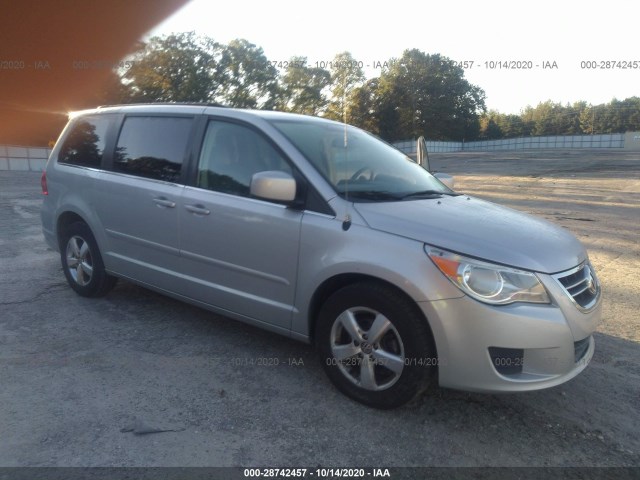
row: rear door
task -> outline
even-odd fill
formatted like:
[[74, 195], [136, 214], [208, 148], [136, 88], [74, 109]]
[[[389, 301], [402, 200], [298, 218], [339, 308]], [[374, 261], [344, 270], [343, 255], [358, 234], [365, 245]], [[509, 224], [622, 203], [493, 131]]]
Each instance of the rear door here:
[[249, 125], [217, 119], [208, 122], [200, 155], [198, 159], [195, 185], [185, 187], [179, 211], [181, 253], [183, 260], [183, 270], [189, 283], [188, 296], [210, 305], [278, 327], [289, 328], [294, 301], [302, 212], [277, 203], [249, 197], [250, 176], [260, 171], [277, 170], [292, 173], [292, 167], [284, 156], [266, 136]]
[[122, 275], [168, 290], [173, 290], [179, 268], [178, 204], [184, 187], [182, 183], [183, 169], [194, 124], [194, 116], [136, 114], [124, 116], [112, 157], [109, 162], [108, 171], [103, 171], [95, 185], [96, 210], [103, 226], [108, 245], [104, 255], [107, 268]]

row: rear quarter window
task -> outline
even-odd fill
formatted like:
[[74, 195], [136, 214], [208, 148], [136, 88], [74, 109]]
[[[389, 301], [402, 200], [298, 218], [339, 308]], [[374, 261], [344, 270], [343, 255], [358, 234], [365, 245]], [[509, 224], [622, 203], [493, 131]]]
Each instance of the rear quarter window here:
[[64, 140], [58, 159], [59, 163], [99, 168], [101, 164], [109, 121], [107, 117], [83, 117], [76, 120], [73, 124], [69, 133]]

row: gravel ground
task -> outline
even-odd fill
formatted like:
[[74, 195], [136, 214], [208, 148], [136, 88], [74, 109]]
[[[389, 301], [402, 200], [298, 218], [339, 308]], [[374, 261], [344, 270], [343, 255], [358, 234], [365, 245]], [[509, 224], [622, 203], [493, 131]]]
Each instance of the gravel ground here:
[[[326, 379], [310, 347], [173, 300], [123, 281], [104, 299], [83, 299], [66, 286], [57, 254], [48, 249], [41, 235], [39, 216], [39, 174], [0, 171], [0, 466], [329, 466], [640, 466], [640, 332], [638, 315], [640, 292], [640, 155], [613, 151], [601, 152], [468, 153], [431, 155], [435, 169], [454, 174], [460, 191], [545, 217], [571, 230], [586, 244], [604, 288], [604, 319], [596, 336], [596, 352], [592, 364], [578, 377], [562, 386], [539, 392], [505, 395], [484, 395], [437, 389], [412, 406], [385, 412], [366, 408], [340, 395]], [[277, 365], [257, 365], [261, 358], [277, 359]]]

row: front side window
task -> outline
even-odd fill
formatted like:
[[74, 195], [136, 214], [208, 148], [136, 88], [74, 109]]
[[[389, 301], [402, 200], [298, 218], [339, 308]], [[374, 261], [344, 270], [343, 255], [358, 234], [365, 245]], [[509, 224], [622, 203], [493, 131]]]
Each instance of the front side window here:
[[254, 173], [265, 171], [283, 171], [292, 174], [291, 168], [282, 156], [262, 135], [250, 128], [242, 125], [220, 121], [209, 121], [199, 161], [198, 174], [198, 187], [206, 189], [243, 196], [249, 196], [251, 179]]
[[124, 122], [118, 140], [113, 163], [113, 170], [143, 177], [171, 182], [179, 181], [189, 135], [193, 119], [184, 117], [140, 116], [142, 117], [127, 117]]
[[107, 117], [81, 117], [74, 122], [70, 132], [64, 140], [58, 159], [59, 163], [98, 168], [100, 167], [105, 144], [106, 135], [109, 121]]

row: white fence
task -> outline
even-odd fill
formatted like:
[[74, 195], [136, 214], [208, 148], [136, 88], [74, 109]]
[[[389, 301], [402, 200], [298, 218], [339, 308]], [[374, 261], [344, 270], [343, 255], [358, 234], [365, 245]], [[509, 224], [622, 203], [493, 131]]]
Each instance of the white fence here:
[[[427, 152], [431, 153], [454, 152], [463, 151], [463, 142], [435, 141], [426, 141]], [[416, 140], [409, 140], [393, 143], [394, 146], [406, 153], [416, 153]]]
[[509, 150], [532, 149], [552, 149], [556, 148], [569, 149], [614, 148], [624, 148], [624, 133], [617, 134], [577, 135], [533, 137], [524, 137], [509, 139], [499, 140], [477, 141], [465, 143], [462, 149], [471, 151], [486, 150]]
[[[464, 142], [427, 141], [427, 152], [434, 153], [468, 151], [522, 150], [529, 149], [588, 149], [611, 148], [625, 148], [625, 133], [617, 134], [579, 135], [532, 137], [523, 137], [507, 139]], [[414, 140], [393, 143], [396, 147], [406, 153], [416, 153], [416, 144]]]
[[42, 171], [51, 152], [51, 149], [39, 147], [29, 147], [5, 145], [0, 145], [0, 170], [29, 171]]

